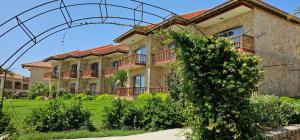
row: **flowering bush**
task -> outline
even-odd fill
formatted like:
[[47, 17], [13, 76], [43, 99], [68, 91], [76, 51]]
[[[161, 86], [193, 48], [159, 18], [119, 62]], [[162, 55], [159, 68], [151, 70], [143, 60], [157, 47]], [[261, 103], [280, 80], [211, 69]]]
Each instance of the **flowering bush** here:
[[189, 123], [192, 130], [192, 138], [197, 139], [244, 139], [255, 138], [259, 134], [254, 121], [251, 117], [251, 111], [250, 96], [255, 90], [258, 83], [262, 78], [262, 71], [259, 65], [260, 59], [254, 56], [250, 56], [236, 51], [232, 41], [224, 38], [207, 38], [197, 35], [190, 34], [185, 32], [181, 33], [171, 32], [171, 38], [175, 40], [177, 49], [177, 60], [182, 61], [182, 74], [180, 82], [180, 87], [181, 91], [187, 98], [190, 103], [188, 108], [190, 108], [190, 119]]

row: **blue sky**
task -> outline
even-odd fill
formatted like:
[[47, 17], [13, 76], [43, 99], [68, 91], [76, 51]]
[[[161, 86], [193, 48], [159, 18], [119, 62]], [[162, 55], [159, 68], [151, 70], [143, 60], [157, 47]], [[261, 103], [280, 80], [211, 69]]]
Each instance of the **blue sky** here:
[[[99, 46], [114, 43], [112, 40], [131, 28], [127, 27], [123, 27], [110, 25], [91, 25], [77, 28], [71, 29], [66, 32], [61, 32], [54, 35], [35, 46], [32, 50], [27, 53], [12, 67], [12, 71], [14, 71], [28, 76], [29, 72], [21, 68], [21, 64], [29, 62], [38, 61], [48, 57], [48, 56], [65, 52], [75, 50], [82, 50]], [[201, 9], [211, 8], [226, 1], [227, 0], [143, 0], [145, 2], [162, 7], [179, 14], [181, 13], [185, 13]], [[50, 1], [48, 0], [2, 0], [0, 7], [0, 23], [1, 23], [21, 12], [41, 3]], [[18, 29], [17, 31], [7, 35], [3, 38], [0, 38], [0, 60], [1, 64], [19, 45], [29, 38]], [[31, 22], [27, 25], [34, 33], [38, 33], [47, 27], [54, 24], [62, 23], [63, 19], [59, 13], [53, 13], [46, 17], [40, 19], [36, 22]], [[266, 2], [287, 12], [291, 13], [298, 6], [300, 6], [300, 0], [263, 0]], [[85, 17], [88, 15], [92, 16], [98, 13], [97, 9], [89, 8], [83, 8], [79, 9], [70, 10], [72, 17]], [[131, 6], [132, 3], [123, 3], [128, 0], [106, 0], [109, 2], [119, 2], [122, 4]], [[127, 13], [120, 10], [114, 10], [112, 13], [126, 16]], [[84, 1], [98, 1], [96, 0], [77, 0], [76, 4]], [[68, 5], [72, 0], [65, 0]], [[63, 35], [65, 34], [63, 46], [62, 45]], [[21, 20], [26, 18], [26, 14], [24, 17], [20, 17]], [[4, 30], [0, 28], [0, 33]]]

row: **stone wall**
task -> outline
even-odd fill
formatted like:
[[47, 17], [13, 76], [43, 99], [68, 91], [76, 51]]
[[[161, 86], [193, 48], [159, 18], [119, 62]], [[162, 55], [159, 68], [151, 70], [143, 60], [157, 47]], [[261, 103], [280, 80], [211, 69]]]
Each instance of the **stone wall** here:
[[255, 54], [262, 58], [262, 64], [264, 67], [264, 78], [263, 85], [259, 89], [259, 94], [271, 94], [289, 96], [299, 96], [300, 88], [299, 86], [300, 82], [300, 75], [299, 71], [292, 71], [299, 68], [299, 52], [297, 47], [300, 43], [300, 26], [286, 20], [277, 16], [257, 8], [254, 11], [254, 21], [253, 32], [255, 36]]
[[273, 130], [272, 130], [265, 132], [265, 138], [268, 140], [300, 140], [300, 124], [296, 124], [298, 125], [293, 125], [277, 129]]

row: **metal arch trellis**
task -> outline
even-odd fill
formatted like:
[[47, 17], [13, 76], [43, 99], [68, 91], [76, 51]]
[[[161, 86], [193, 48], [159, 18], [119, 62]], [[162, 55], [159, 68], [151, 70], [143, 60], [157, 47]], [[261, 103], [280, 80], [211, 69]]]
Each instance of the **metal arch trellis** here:
[[[181, 20], [189, 22], [188, 20], [183, 18], [175, 13], [169, 10], [150, 4], [136, 0], [127, 0], [134, 3], [136, 7], [131, 7], [107, 2], [108, 0], [98, 0], [98, 2], [89, 2], [70, 4], [66, 4], [65, 0], [53, 0], [48, 2], [38, 5], [23, 12], [19, 14], [0, 24], [0, 29], [8, 25], [11, 25], [11, 22], [15, 21], [16, 24], [0, 33], [0, 39], [9, 33], [17, 29], [21, 29], [27, 36], [30, 39], [22, 45], [5, 60], [0, 66], [0, 68], [5, 70], [4, 73], [4, 82], [7, 77], [7, 72], [20, 58], [37, 44], [42, 41], [51, 36], [59, 32], [69, 29], [87, 25], [100, 24], [110, 24], [122, 26], [127, 26], [135, 28], [141, 26], [141, 24], [154, 25], [154, 28], [159, 26], [166, 21], [170, 21], [170, 25], [172, 22], [172, 17], [179, 17]], [[63, 16], [64, 22], [58, 25], [49, 28], [36, 35], [32, 31], [25, 23], [26, 23], [53, 11], [60, 11], [59, 13]], [[99, 16], [88, 17], [76, 19], [73, 19], [69, 10], [69, 8], [73, 7], [84, 6], [88, 6], [90, 5], [95, 5], [99, 7]], [[134, 13], [133, 14], [132, 17], [112, 16], [108, 15], [110, 14], [109, 7], [114, 7], [124, 9]], [[57, 7], [40, 12], [26, 19], [21, 20], [20, 17], [26, 14], [39, 8], [47, 7], [52, 4], [56, 4]], [[163, 21], [159, 23], [153, 23], [144, 19], [146, 15], [153, 16]], [[145, 8], [146, 6], [156, 10], [162, 11], [168, 14], [166, 16], [159, 15], [152, 12], [146, 11]], [[108, 21], [108, 19], [119, 19], [133, 22], [127, 23], [123, 23], [115, 21]], [[0, 102], [0, 111], [2, 111], [3, 106], [3, 94]], [[9, 61], [13, 61], [7, 68], [3, 68]], [[95, 20], [95, 19], [100, 21], [96, 22], [90, 22], [87, 20]], [[137, 18], [137, 13], [141, 14], [140, 18]], [[4, 87], [1, 92], [4, 94]], [[196, 28], [205, 36], [197, 27]], [[16, 57], [19, 52], [21, 54]], [[150, 33], [150, 30], [145, 31]], [[117, 1], [115, 0], [109, 0], [111, 1]], [[16, 58], [12, 60], [15, 56]], [[176, 26], [181, 27], [175, 24]], [[4, 84], [5, 87], [5, 81]]]

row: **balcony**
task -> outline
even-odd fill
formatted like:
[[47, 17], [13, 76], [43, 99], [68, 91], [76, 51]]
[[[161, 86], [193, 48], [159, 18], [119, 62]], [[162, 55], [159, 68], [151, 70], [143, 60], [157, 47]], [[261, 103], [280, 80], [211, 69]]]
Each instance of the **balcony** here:
[[82, 71], [81, 72], [81, 78], [94, 78], [98, 77], [98, 71], [94, 70], [84, 70]]
[[176, 56], [175, 51], [174, 49], [165, 49], [167, 50], [160, 51], [156, 53], [152, 54], [152, 64], [163, 64], [171, 61], [175, 61], [176, 60]]
[[146, 87], [129, 87], [131, 88], [124, 87], [120, 87], [122, 88], [117, 88], [116, 91], [117, 95], [120, 96], [135, 96], [139, 94], [147, 92], [146, 91]]
[[146, 64], [146, 55], [140, 54], [135, 54], [131, 55], [121, 59], [121, 60], [118, 61], [118, 68], [121, 69], [133, 68], [145, 66]]
[[161, 92], [166, 93], [170, 90], [169, 89], [167, 86], [162, 86], [160, 87], [152, 87], [148, 90], [150, 90], [150, 93], [157, 93]]
[[234, 43], [235, 47], [238, 51], [240, 51], [253, 54], [255, 53], [254, 48], [254, 37], [246, 35], [239, 35], [237, 36], [229, 38], [232, 39]]
[[30, 78], [26, 77], [23, 77], [23, 82], [27, 82], [26, 83], [30, 82]]
[[68, 79], [73, 78], [77, 78], [77, 72], [73, 71], [64, 71], [66, 72], [62, 72], [62, 79]]
[[58, 79], [58, 74], [57, 73], [49, 72], [48, 73], [44, 73], [43, 80], [49, 80], [54, 79]]
[[108, 77], [114, 74], [118, 69], [116, 68], [105, 68], [103, 71], [103, 73], [104, 77]]
[[[120, 96], [134, 96], [147, 92], [146, 89], [146, 87], [132, 87], [126, 88], [128, 87], [124, 87], [120, 88], [117, 88], [116, 91], [117, 95]], [[169, 89], [167, 86], [163, 86], [159, 87], [150, 87], [149, 90], [150, 93], [157, 93], [162, 92], [166, 93], [170, 90]]]

